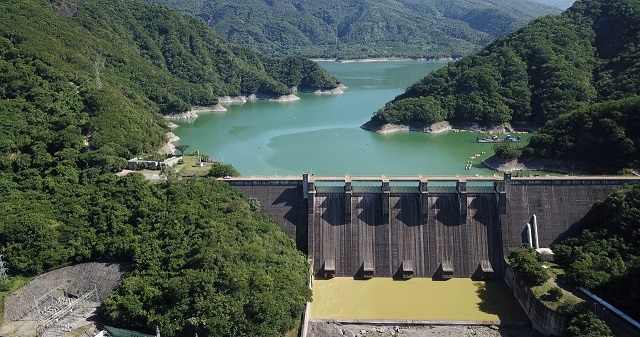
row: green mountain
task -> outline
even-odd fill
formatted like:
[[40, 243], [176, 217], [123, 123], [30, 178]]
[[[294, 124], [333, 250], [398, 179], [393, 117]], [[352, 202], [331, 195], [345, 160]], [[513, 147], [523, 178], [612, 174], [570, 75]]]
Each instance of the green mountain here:
[[179, 1], [173, 0], [143, 0], [148, 2], [167, 5], [200, 18], [231, 42], [256, 49], [268, 55], [301, 55], [309, 57], [338, 58], [409, 57], [425, 58], [454, 57], [471, 53], [497, 37], [511, 32], [537, 17], [560, 12], [559, 9], [538, 4], [525, 0], [453, 0], [449, 1], [423, 0], [326, 0], [322, 1], [304, 0], [250, 0], [240, 1], [218, 0]]
[[570, 7], [575, 1], [576, 0], [530, 0], [533, 2], [543, 4], [549, 6], [556, 7], [561, 9], [564, 10]]
[[[3, 85], [10, 86], [2, 92], [3, 104], [21, 112], [5, 112], [13, 116], [26, 110], [13, 96], [28, 95], [46, 82], [54, 81], [59, 88], [47, 87], [48, 90], [66, 94], [68, 101], [73, 101], [85, 114], [85, 118], [75, 118], [82, 132], [90, 135], [89, 141], [92, 146], [99, 147], [109, 142], [115, 142], [127, 149], [121, 154], [148, 151], [161, 145], [164, 124], [158, 115], [186, 111], [192, 106], [207, 106], [217, 103], [217, 97], [228, 95], [254, 94], [271, 96], [289, 94], [293, 86], [328, 89], [337, 86], [337, 81], [315, 63], [301, 58], [273, 59], [226, 42], [200, 21], [174, 12], [168, 9], [127, 1], [77, 1], [58, 1], [48, 2], [28, 1], [21, 5], [13, 1], [2, 3], [0, 18], [0, 55], [3, 61]], [[0, 137], [6, 140], [0, 150], [17, 151], [22, 147], [18, 136], [5, 131]], [[26, 76], [34, 71], [38, 76]]]
[[316, 64], [301, 58], [278, 60], [229, 44], [200, 21], [164, 8], [123, 0], [13, 0], [0, 2], [0, 183], [0, 253], [7, 264], [9, 281], [0, 280], [0, 297], [25, 279], [62, 266], [89, 261], [126, 261], [133, 267], [116, 290], [103, 304], [102, 321], [118, 326], [152, 333], [157, 325], [165, 336], [231, 336], [282, 336], [294, 329], [310, 295], [307, 283], [308, 264], [295, 245], [273, 222], [258, 212], [259, 205], [247, 201], [239, 191], [212, 179], [173, 179], [152, 184], [137, 173], [120, 178], [112, 173], [121, 169], [128, 158], [141, 153], [154, 153], [165, 141], [167, 126], [161, 114], [185, 110], [193, 105], [212, 105], [220, 95], [250, 94], [277, 95], [290, 93], [290, 86], [331, 87], [338, 83]]
[[545, 125], [530, 142], [530, 153], [557, 158], [585, 159], [613, 165], [617, 167], [628, 167], [640, 158], [640, 128], [636, 125], [640, 87], [640, 52], [636, 46], [640, 38], [640, 4], [632, 1], [615, 0], [603, 1], [580, 0], [561, 15], [540, 18], [514, 33], [495, 41], [476, 54], [462, 59], [427, 76], [410, 87], [374, 115], [370, 124], [427, 124], [444, 120], [460, 123], [475, 123], [483, 125], [492, 125], [506, 122]]

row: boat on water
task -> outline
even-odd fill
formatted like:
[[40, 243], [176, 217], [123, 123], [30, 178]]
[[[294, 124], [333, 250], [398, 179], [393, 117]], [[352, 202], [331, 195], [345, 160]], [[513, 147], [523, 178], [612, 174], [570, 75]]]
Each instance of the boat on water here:
[[492, 137], [487, 136], [483, 138], [478, 137], [476, 138], [476, 142], [481, 143], [493, 143], [512, 142], [521, 142], [522, 138], [521, 136], [514, 137], [510, 135], [507, 135], [504, 139], [500, 139], [497, 135], [493, 135]]

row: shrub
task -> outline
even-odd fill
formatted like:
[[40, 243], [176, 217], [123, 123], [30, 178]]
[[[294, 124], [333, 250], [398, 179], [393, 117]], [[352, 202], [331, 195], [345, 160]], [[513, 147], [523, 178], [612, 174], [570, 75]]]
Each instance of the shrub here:
[[563, 294], [563, 290], [556, 286], [551, 288], [550, 288], [547, 293], [547, 298], [550, 300], [548, 301], [556, 302], [560, 300], [562, 298]]
[[231, 176], [239, 176], [240, 174], [231, 164], [217, 163], [213, 163], [209, 171], [208, 176], [222, 178], [222, 177]]
[[505, 143], [496, 144], [493, 148], [496, 155], [500, 157], [505, 159], [510, 160], [516, 159], [522, 156], [523, 151], [523, 147], [513, 145], [508, 142], [503, 142]]
[[510, 248], [508, 255], [509, 262], [515, 272], [523, 276], [528, 283], [534, 285], [539, 285], [545, 282], [549, 277], [546, 271], [542, 267], [542, 266], [538, 260], [535, 252], [533, 249], [523, 248]]

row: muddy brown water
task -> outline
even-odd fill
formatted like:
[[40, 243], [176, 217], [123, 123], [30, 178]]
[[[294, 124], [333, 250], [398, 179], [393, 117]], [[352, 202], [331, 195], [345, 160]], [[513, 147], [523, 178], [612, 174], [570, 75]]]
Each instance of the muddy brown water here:
[[374, 321], [378, 320], [443, 321], [503, 322], [509, 323], [528, 322], [527, 317], [503, 280], [475, 281], [465, 278], [458, 278], [442, 281], [423, 278], [399, 281], [388, 278], [375, 278], [367, 280], [356, 280], [352, 278], [341, 277], [325, 280], [317, 279], [313, 280], [313, 301], [311, 305], [310, 320], [355, 320]]

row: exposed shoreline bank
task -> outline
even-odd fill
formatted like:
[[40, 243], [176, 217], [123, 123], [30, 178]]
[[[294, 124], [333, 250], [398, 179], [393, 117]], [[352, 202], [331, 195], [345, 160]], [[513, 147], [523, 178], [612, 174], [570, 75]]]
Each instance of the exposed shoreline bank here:
[[494, 155], [482, 161], [482, 164], [488, 168], [498, 172], [504, 172], [511, 173], [519, 171], [539, 171], [554, 172], [567, 175], [585, 175], [600, 172], [600, 173], [610, 171], [611, 168], [597, 166], [592, 163], [578, 161], [528, 157], [509, 160]]
[[[218, 98], [218, 103], [212, 106], [195, 107], [185, 112], [165, 115], [164, 118], [168, 120], [180, 120], [189, 122], [193, 122], [201, 113], [222, 113], [227, 111], [225, 105], [240, 104], [245, 104], [246, 102], [262, 100], [264, 101], [282, 103], [298, 101], [301, 98], [294, 94], [299, 91], [296, 87], [292, 88], [293, 93], [291, 94], [278, 96], [260, 95], [253, 94], [246, 96], [242, 95], [238, 96], [223, 96]], [[334, 88], [329, 89], [301, 88], [301, 92], [318, 94], [319, 95], [324, 95], [328, 94], [333, 95], [341, 94], [348, 88], [342, 84], [341, 84]], [[171, 128], [178, 127], [173, 122]]]
[[[538, 171], [554, 172], [569, 175], [579, 175], [588, 174], [591, 172], [600, 172], [607, 169], [602, 167], [594, 167], [594, 165], [586, 162], [531, 157], [508, 160], [498, 157], [494, 155], [481, 162], [486, 167], [497, 172]], [[538, 129], [532, 125], [521, 125], [514, 127], [508, 123], [501, 124], [490, 126], [482, 126], [475, 124], [452, 124], [447, 121], [430, 124], [422, 124], [418, 123], [408, 124], [385, 124], [371, 120], [361, 126], [362, 129], [375, 132], [381, 134], [390, 134], [398, 132], [419, 132], [437, 134], [452, 131], [460, 131], [490, 133], [503, 134], [507, 133], [528, 132], [533, 132]]]
[[351, 63], [356, 63], [379, 62], [389, 62], [412, 61], [455, 61], [460, 58], [447, 57], [437, 58], [418, 58], [386, 57], [381, 58], [372, 58], [356, 59], [318, 58], [310, 58], [311, 61], [316, 62], [328, 62]]
[[500, 133], [508, 133], [524, 131], [529, 132], [534, 131], [536, 127], [530, 126], [524, 126], [516, 128], [508, 123], [500, 124], [492, 126], [481, 126], [477, 124], [467, 123], [452, 123], [445, 121], [429, 124], [416, 123], [404, 124], [381, 123], [374, 120], [370, 120], [361, 126], [362, 129], [382, 134], [389, 134], [397, 132], [403, 132], [410, 131], [436, 134], [451, 131], [461, 130], [475, 132]]

